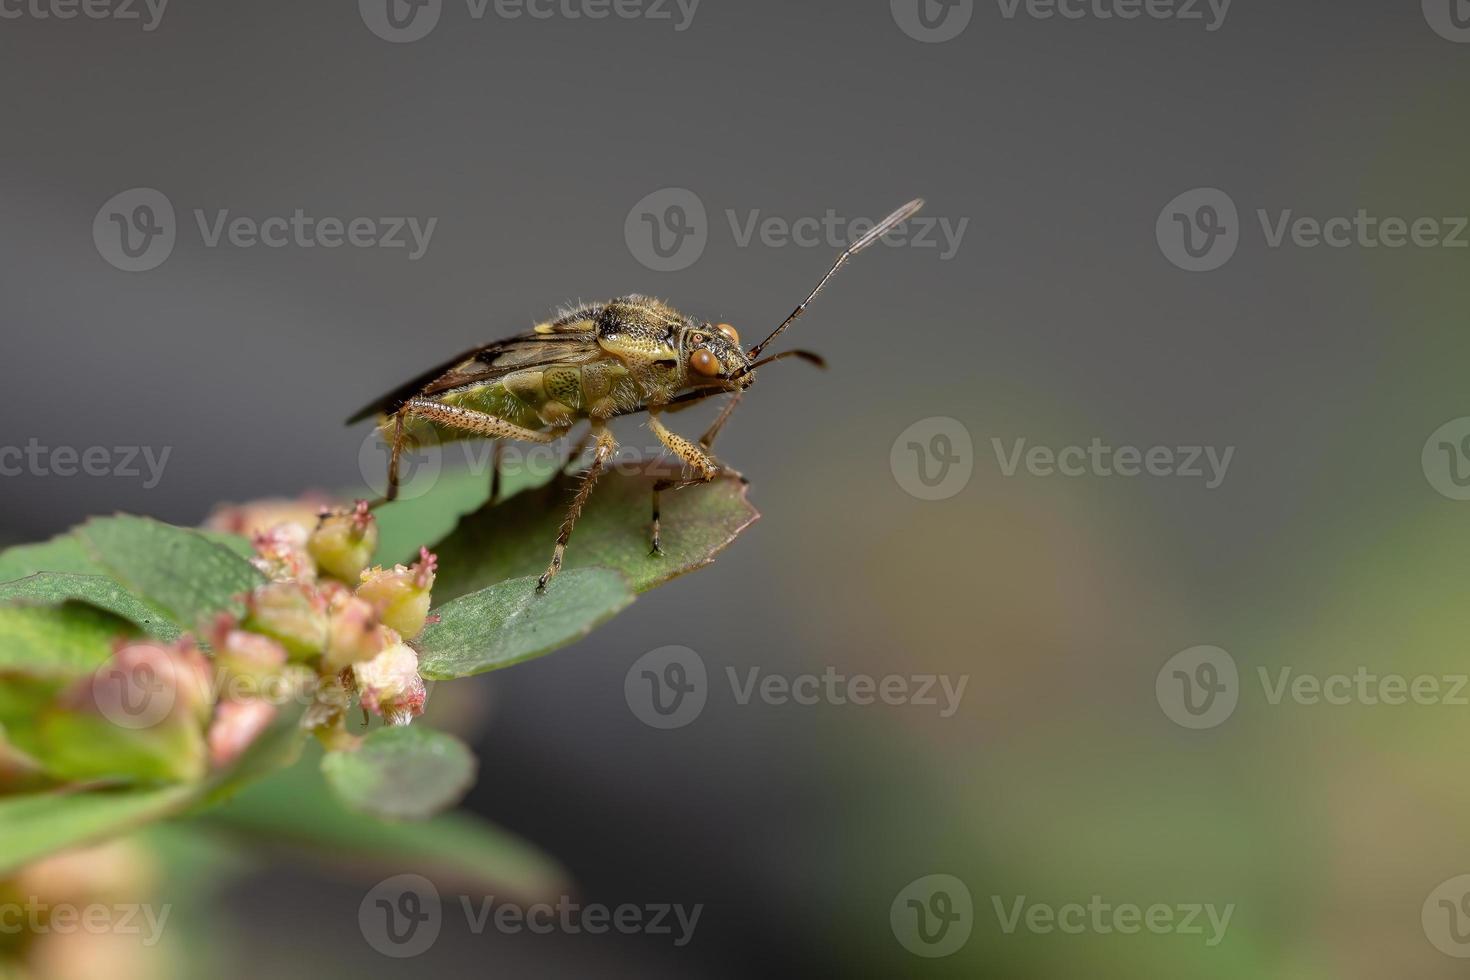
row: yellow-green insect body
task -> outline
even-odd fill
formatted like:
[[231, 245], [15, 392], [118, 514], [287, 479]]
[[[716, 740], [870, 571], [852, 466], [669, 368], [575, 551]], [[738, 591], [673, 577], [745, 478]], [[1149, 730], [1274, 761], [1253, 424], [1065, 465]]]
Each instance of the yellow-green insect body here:
[[[668, 404], [684, 394], [703, 389], [735, 391], [755, 380], [733, 327], [699, 322], [654, 299], [633, 294], [604, 304], [578, 307], [513, 338], [472, 351], [437, 369], [432, 380], [403, 387], [358, 414], [379, 411], [386, 436], [399, 424], [397, 413], [413, 399], [429, 399], [446, 407], [493, 416], [520, 428], [540, 432], [563, 430], [582, 420], [602, 420]], [[440, 441], [484, 436], [457, 424], [458, 416], [444, 422], [410, 410], [401, 425], [410, 439], [430, 429]]]

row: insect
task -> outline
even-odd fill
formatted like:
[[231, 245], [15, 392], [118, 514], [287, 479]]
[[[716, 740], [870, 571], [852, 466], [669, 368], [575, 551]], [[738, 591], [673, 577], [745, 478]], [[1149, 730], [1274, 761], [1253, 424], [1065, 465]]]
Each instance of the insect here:
[[[348, 425], [377, 415], [382, 435], [391, 447], [386, 495], [378, 504], [398, 496], [400, 456], [406, 444], [428, 429], [439, 439], [489, 438], [496, 441], [491, 496], [498, 496], [500, 440], [550, 443], [585, 418], [594, 452], [559, 530], [550, 562], [535, 588], [542, 593], [560, 569], [573, 528], [617, 444], [607, 424], [613, 417], [646, 412], [648, 426], [660, 443], [685, 463], [690, 477], [653, 483], [651, 554], [661, 555], [659, 501], [662, 492], [711, 481], [722, 474], [739, 475], [716, 461], [709, 449], [762, 366], [793, 355], [821, 367], [822, 358], [806, 350], [793, 350], [762, 358], [767, 346], [801, 316], [829, 280], [851, 258], [918, 211], [924, 202], [916, 199], [899, 208], [847, 247], [803, 302], [764, 340], [745, 351], [735, 328], [686, 316], [661, 301], [636, 294], [570, 309], [524, 333], [467, 351], [407, 382], [353, 414]], [[697, 444], [667, 428], [661, 416], [724, 393], [732, 397]]]

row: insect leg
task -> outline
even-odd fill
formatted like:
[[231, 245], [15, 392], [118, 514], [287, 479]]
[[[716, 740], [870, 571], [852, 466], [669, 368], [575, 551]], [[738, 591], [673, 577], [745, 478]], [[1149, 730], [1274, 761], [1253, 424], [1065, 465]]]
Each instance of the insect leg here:
[[[383, 505], [394, 501], [398, 496], [400, 487], [399, 468], [402, 450], [406, 439], [403, 425], [404, 417], [403, 410], [399, 410], [394, 416], [393, 429], [387, 477], [387, 485], [385, 495], [372, 501], [367, 505], [371, 511]], [[324, 512], [323, 517], [329, 516]]]
[[649, 408], [648, 426], [662, 444], [692, 468], [699, 473], [705, 483], [711, 480], [719, 473], [719, 466], [705, 451], [684, 437], [668, 429], [660, 420], [657, 409]]
[[[700, 476], [692, 479], [667, 479], [655, 481], [652, 490], [652, 505], [651, 556], [661, 556], [660, 496], [663, 491], [711, 481], [722, 472], [733, 472], [719, 466], [703, 449], [665, 427], [658, 417], [658, 410], [649, 409], [649, 427], [664, 446], [697, 471]], [[738, 393], [712, 427], [715, 434], [738, 400]]]
[[578, 460], [592, 437], [592, 431], [589, 427], [578, 439], [559, 468], [558, 472], [564, 471]]
[[490, 486], [488, 502], [493, 505], [499, 501], [501, 489], [501, 460], [503, 448], [503, 442], [497, 438], [493, 443], [492, 449]]
[[399, 467], [401, 454], [404, 442], [404, 411], [400, 409], [395, 413], [393, 435], [389, 461], [388, 480], [385, 502], [390, 502], [396, 499], [399, 492]]
[[423, 398], [413, 398], [405, 406], [405, 411], [409, 414], [448, 428], [492, 438], [508, 438], [544, 444], [555, 441], [557, 433], [553, 431], [538, 431], [522, 427], [490, 414], [462, 408]]
[[596, 442], [593, 460], [585, 474], [561, 526], [551, 561], [545, 573], [540, 577], [536, 589], [537, 593], [544, 593], [548, 582], [560, 571], [566, 546], [579, 515], [588, 500], [606, 462], [616, 449], [617, 442], [601, 420], [593, 420], [592, 425], [592, 434]]
[[714, 441], [740, 402], [744, 391], [737, 391], [727, 403], [721, 412], [702, 436], [699, 441], [699, 445], [706, 450], [710, 449]]
[[661, 547], [660, 516], [660, 495], [662, 490], [667, 488], [665, 484], [669, 481], [659, 480], [654, 483], [652, 490], [652, 505], [651, 542], [650, 557], [662, 557], [664, 553]]

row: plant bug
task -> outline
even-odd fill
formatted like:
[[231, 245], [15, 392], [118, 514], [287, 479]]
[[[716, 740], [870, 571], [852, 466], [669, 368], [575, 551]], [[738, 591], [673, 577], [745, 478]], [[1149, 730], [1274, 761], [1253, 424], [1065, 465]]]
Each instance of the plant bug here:
[[[659, 501], [661, 492], [711, 481], [721, 474], [740, 475], [716, 462], [709, 449], [762, 366], [792, 355], [822, 367], [820, 356], [800, 349], [762, 357], [769, 345], [797, 319], [845, 263], [923, 207], [919, 198], [900, 207], [847, 247], [803, 302], [761, 342], [744, 351], [735, 328], [686, 316], [661, 301], [637, 294], [567, 310], [521, 334], [467, 351], [409, 381], [353, 414], [348, 425], [375, 415], [391, 449], [385, 503], [397, 497], [399, 459], [406, 442], [427, 428], [443, 439], [488, 438], [496, 441], [491, 497], [497, 497], [500, 440], [550, 443], [585, 418], [594, 454], [561, 525], [548, 568], [537, 583], [541, 593], [559, 570], [574, 526], [617, 444], [606, 423], [614, 417], [645, 412], [651, 432], [694, 473], [689, 479], [655, 481], [652, 492], [652, 554], [660, 555]], [[697, 443], [668, 429], [660, 417], [722, 393], [733, 396]]]

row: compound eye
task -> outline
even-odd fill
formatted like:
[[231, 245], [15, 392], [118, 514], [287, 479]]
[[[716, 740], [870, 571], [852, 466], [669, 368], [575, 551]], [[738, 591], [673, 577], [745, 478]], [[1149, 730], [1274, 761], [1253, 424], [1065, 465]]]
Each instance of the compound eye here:
[[693, 370], [700, 374], [713, 377], [721, 373], [722, 367], [718, 359], [713, 353], [706, 349], [701, 349], [694, 352], [691, 358], [690, 363]]
[[727, 323], [720, 323], [714, 328], [720, 333], [737, 346], [741, 343], [738, 333], [734, 327]]

